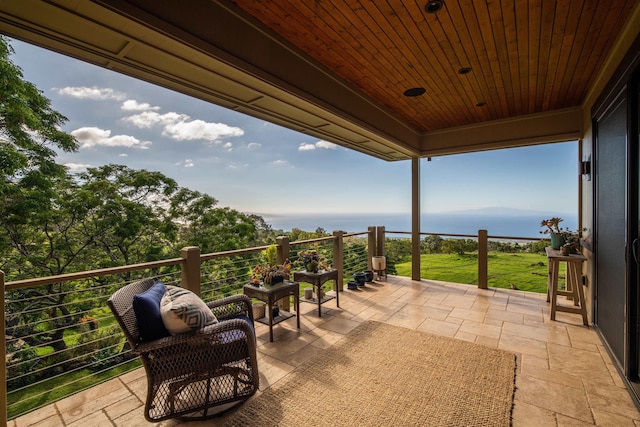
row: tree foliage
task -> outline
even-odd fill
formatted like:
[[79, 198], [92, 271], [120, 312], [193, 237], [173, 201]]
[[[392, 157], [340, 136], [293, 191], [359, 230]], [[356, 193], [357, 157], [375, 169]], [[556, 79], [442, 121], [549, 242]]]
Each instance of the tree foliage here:
[[[132, 169], [122, 165], [104, 165], [73, 174], [55, 160], [59, 151], [74, 152], [79, 147], [72, 136], [61, 130], [68, 118], [52, 109], [50, 101], [32, 84], [24, 80], [21, 70], [10, 61], [12, 50], [6, 39], [0, 37], [0, 196], [0, 267], [6, 274], [6, 282], [176, 257], [184, 246], [198, 246], [203, 253], [222, 251], [272, 242], [275, 233], [261, 217], [218, 206], [216, 199], [206, 194], [180, 187], [175, 181], [159, 172]], [[103, 332], [90, 330], [82, 332], [76, 342], [69, 344], [68, 333], [86, 328], [83, 320], [94, 310], [104, 308], [104, 300], [114, 288], [129, 280], [131, 272], [118, 275], [9, 291], [6, 296], [6, 326], [10, 366], [25, 373], [14, 384], [18, 385], [73, 368], [86, 356], [69, 356], [76, 346], [88, 346], [87, 338]], [[52, 357], [31, 362], [34, 355], [49, 347], [53, 350]]]

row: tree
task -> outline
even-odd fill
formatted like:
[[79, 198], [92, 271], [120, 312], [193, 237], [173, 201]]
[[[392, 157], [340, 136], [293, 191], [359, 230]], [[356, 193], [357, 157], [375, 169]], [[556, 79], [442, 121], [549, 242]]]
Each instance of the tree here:
[[[252, 246], [258, 238], [257, 228], [264, 232], [259, 238], [266, 239], [271, 230], [262, 218], [243, 214], [232, 209], [216, 207], [217, 201], [211, 196], [179, 187], [175, 181], [158, 172], [131, 169], [121, 165], [107, 165], [72, 174], [62, 165], [56, 163], [56, 151], [75, 151], [79, 146], [73, 137], [60, 130], [67, 118], [51, 108], [50, 101], [31, 83], [24, 81], [21, 71], [10, 60], [11, 48], [4, 37], [0, 36], [0, 201], [0, 266], [7, 274], [8, 281], [88, 270], [96, 268], [139, 263], [176, 256], [182, 246], [198, 245], [204, 253]], [[104, 300], [114, 287], [130, 280], [128, 271], [117, 275], [15, 290], [7, 292], [5, 311], [11, 369], [22, 369], [25, 373], [13, 385], [62, 372], [93, 356], [87, 348], [108, 353], [114, 350], [102, 348], [109, 340], [87, 343], [88, 335], [82, 334], [72, 345], [67, 343], [65, 332], [72, 328], [83, 328], [83, 319], [91, 319], [91, 311], [104, 305]], [[45, 358], [31, 359], [44, 347], [50, 347], [55, 351]], [[229, 266], [219, 268], [226, 282], [232, 283], [228, 277]]]
[[463, 255], [467, 252], [473, 252], [477, 250], [477, 242], [471, 239], [457, 239], [447, 239], [442, 242], [442, 252], [447, 253], [455, 253], [459, 255]]
[[443, 239], [438, 235], [429, 235], [424, 238], [421, 246], [423, 251], [426, 253], [440, 253], [441, 251]]
[[[0, 170], [2, 174], [0, 185], [3, 214], [19, 215], [25, 207], [32, 204], [36, 195], [47, 195], [54, 180], [66, 174], [65, 168], [55, 162], [56, 148], [68, 152], [76, 151], [78, 147], [77, 141], [70, 135], [59, 129], [68, 120], [64, 115], [52, 109], [50, 101], [32, 84], [24, 80], [22, 72], [9, 58], [13, 51], [5, 37], [0, 36]], [[38, 197], [35, 200], [46, 204], [46, 198]], [[23, 196], [30, 196], [27, 200]]]

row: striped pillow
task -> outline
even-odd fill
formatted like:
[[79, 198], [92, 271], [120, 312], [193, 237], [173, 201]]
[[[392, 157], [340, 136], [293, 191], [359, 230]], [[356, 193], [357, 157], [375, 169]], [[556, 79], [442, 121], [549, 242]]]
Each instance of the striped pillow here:
[[160, 309], [162, 320], [166, 329], [173, 335], [198, 329], [218, 322], [211, 310], [197, 295], [190, 291], [179, 287], [168, 285], [165, 294], [162, 298], [160, 305]]

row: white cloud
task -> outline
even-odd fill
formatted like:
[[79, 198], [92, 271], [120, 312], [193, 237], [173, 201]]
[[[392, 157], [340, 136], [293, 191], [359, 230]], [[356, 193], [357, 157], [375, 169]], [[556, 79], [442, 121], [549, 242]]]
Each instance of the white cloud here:
[[335, 144], [327, 141], [321, 140], [317, 142], [316, 141], [315, 146], [319, 148], [330, 149], [334, 149], [338, 146]]
[[168, 114], [174, 114], [174, 120], [179, 120], [180, 115], [174, 113], [170, 113], [162, 115], [158, 113], [150, 111], [146, 111], [141, 113], [126, 117], [123, 120], [130, 123], [139, 128], [149, 128], [154, 125], [160, 123], [164, 120], [169, 120]]
[[158, 106], [152, 106], [147, 103], [139, 103], [135, 100], [127, 100], [122, 103], [121, 109], [127, 111], [141, 111], [158, 110], [161, 108]]
[[122, 157], [128, 157], [128, 154], [126, 153], [121, 153], [117, 156]]
[[228, 137], [240, 136], [244, 134], [243, 130], [236, 127], [232, 127], [222, 123], [213, 123], [200, 120], [193, 120], [187, 115], [173, 112], [162, 114], [150, 111], [146, 111], [141, 113], [124, 118], [125, 121], [130, 123], [139, 128], [148, 128], [158, 124], [163, 126], [162, 134], [178, 141], [189, 140], [205, 140], [219, 143], [221, 139]]
[[298, 148], [299, 151], [309, 151], [314, 150], [317, 148], [330, 149], [334, 149], [338, 146], [337, 145], [327, 141], [321, 140], [314, 143], [301, 143]]
[[271, 163], [274, 165], [280, 167], [287, 166], [289, 164], [287, 160], [276, 160]]
[[132, 136], [126, 135], [119, 135], [111, 136], [111, 130], [105, 130], [95, 127], [82, 127], [71, 132], [71, 135], [75, 137], [81, 144], [81, 148], [91, 148], [97, 146], [120, 147], [136, 148], [141, 149], [146, 149], [151, 145], [151, 141], [141, 141]]
[[76, 172], [83, 171], [92, 166], [88, 164], [69, 163], [65, 163], [64, 165], [68, 170], [72, 172]]
[[254, 142], [252, 142], [248, 144], [247, 148], [250, 149], [256, 149], [260, 147], [261, 147], [262, 144]]
[[186, 159], [183, 161], [181, 161], [177, 163], [175, 164], [179, 166], [184, 166], [185, 168], [189, 168], [194, 166], [195, 164], [192, 159]]
[[226, 170], [227, 169], [235, 170], [237, 169], [250, 167], [248, 163], [240, 164], [234, 163], [232, 162], [225, 165]]
[[233, 149], [233, 144], [230, 142], [226, 142], [228, 143], [225, 143], [223, 147], [228, 151], [232, 151]]
[[300, 151], [306, 151], [315, 150], [316, 148], [314, 144], [305, 143], [301, 143], [298, 149]]
[[110, 88], [100, 88], [93, 86], [95, 87], [67, 87], [54, 89], [60, 94], [82, 99], [103, 100], [116, 100], [120, 101], [125, 99], [126, 97], [124, 93], [118, 92]]

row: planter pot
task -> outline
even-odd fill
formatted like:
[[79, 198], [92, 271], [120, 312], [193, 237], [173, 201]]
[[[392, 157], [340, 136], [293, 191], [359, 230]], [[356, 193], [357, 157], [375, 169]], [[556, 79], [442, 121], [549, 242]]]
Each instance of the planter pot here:
[[366, 274], [362, 272], [363, 273], [355, 273], [354, 275], [354, 279], [358, 287], [364, 287], [365, 285], [366, 278]]
[[372, 270], [366, 270], [364, 271], [365, 275], [365, 280], [370, 283], [373, 282], [374, 276], [374, 271]]
[[564, 238], [561, 234], [557, 234], [553, 233], [555, 234], [551, 234], [551, 246], [552, 248], [557, 250], [561, 248], [565, 242], [564, 243]]
[[279, 306], [277, 304], [272, 307], [272, 319], [275, 319], [279, 314]]
[[256, 302], [252, 304], [253, 318], [255, 319], [253, 320], [258, 319], [265, 317], [265, 313], [266, 303], [262, 302]]
[[567, 246], [562, 246], [560, 249], [562, 255], [565, 256], [569, 255], [571, 252], [571, 247]]
[[378, 271], [387, 269], [386, 268], [386, 257], [384, 256], [373, 256], [372, 259], [372, 266], [373, 270]]
[[357, 285], [355, 281], [351, 280], [352, 281], [348, 281], [348, 289], [351, 290], [356, 290], [358, 289]]

